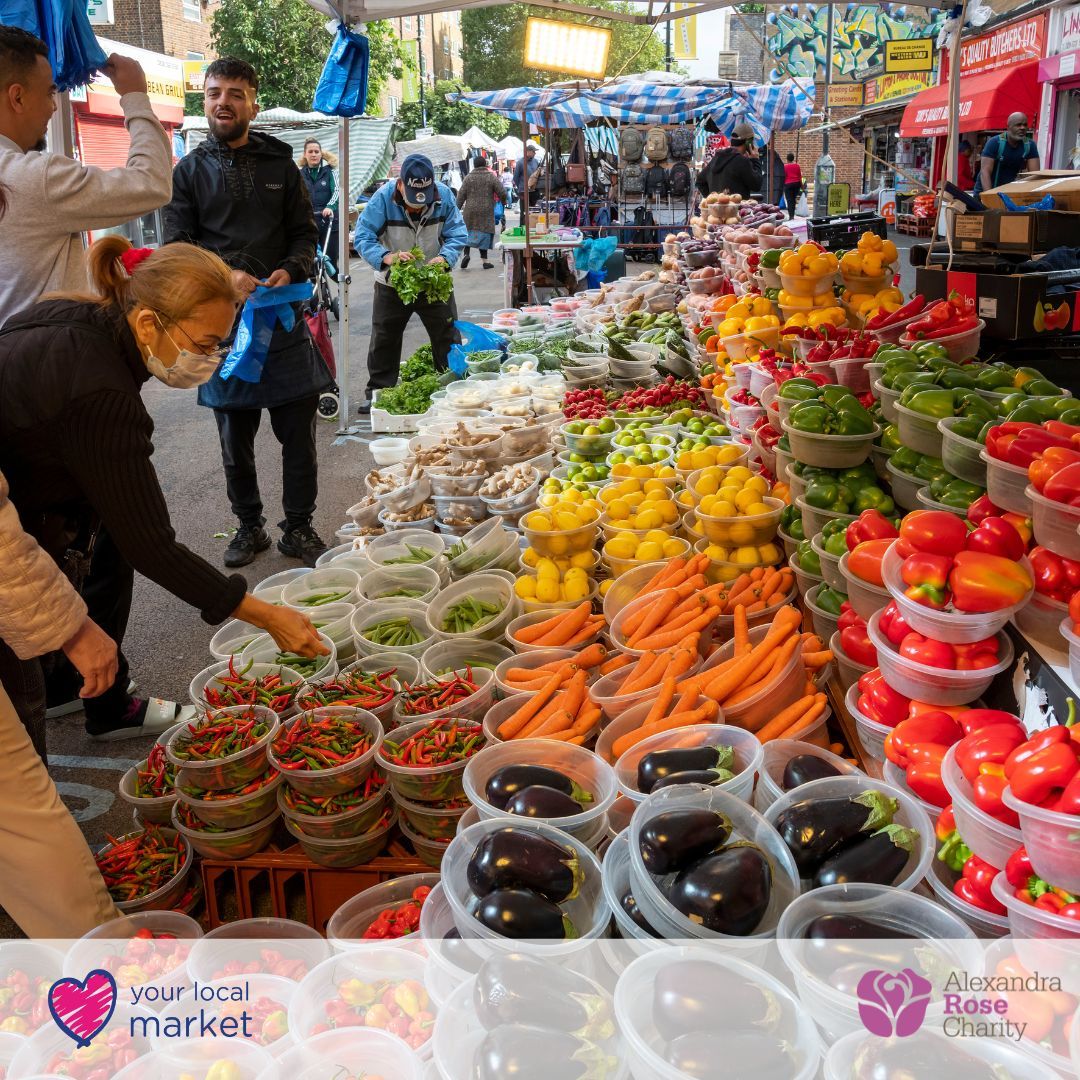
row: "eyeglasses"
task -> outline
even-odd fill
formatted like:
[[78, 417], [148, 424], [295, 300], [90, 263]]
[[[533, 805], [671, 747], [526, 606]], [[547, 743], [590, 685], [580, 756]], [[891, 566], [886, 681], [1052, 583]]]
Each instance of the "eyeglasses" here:
[[[172, 325], [183, 334], [196, 352], [205, 357], [223, 360], [228, 354], [231, 347], [227, 345], [208, 350], [196, 342], [186, 330], [177, 323], [173, 322]], [[156, 316], [167, 337], [172, 340], [160, 316]]]

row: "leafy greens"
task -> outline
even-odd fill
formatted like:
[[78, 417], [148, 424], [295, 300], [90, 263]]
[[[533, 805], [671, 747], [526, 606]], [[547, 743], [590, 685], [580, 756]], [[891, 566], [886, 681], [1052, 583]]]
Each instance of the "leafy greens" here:
[[421, 249], [413, 248], [411, 252], [412, 259], [395, 261], [390, 269], [388, 277], [389, 283], [398, 293], [403, 304], [412, 305], [422, 294], [428, 303], [444, 302], [448, 300], [453, 290], [453, 277], [449, 269], [441, 262], [428, 264]]

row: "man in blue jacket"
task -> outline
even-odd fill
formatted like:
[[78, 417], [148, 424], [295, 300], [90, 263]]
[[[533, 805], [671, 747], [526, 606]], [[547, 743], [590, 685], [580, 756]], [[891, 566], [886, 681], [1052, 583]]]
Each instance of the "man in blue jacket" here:
[[374, 391], [398, 384], [402, 339], [405, 328], [414, 313], [419, 316], [429, 336], [436, 370], [446, 371], [450, 346], [460, 340], [454, 326], [457, 314], [453, 293], [446, 301], [430, 303], [422, 296], [411, 304], [404, 304], [388, 280], [388, 269], [396, 262], [413, 258], [412, 250], [419, 247], [428, 263], [440, 261], [452, 269], [458, 261], [469, 234], [451, 189], [435, 180], [432, 162], [421, 154], [410, 154], [402, 163], [399, 179], [385, 183], [366, 205], [355, 230], [355, 248], [374, 269], [376, 278], [368, 359], [367, 400], [358, 411], [368, 414]]

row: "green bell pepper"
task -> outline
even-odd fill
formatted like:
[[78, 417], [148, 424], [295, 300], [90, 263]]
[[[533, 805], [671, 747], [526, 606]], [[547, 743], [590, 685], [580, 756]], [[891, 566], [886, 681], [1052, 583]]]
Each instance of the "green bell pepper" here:
[[789, 426], [799, 431], [808, 433], [821, 434], [825, 433], [826, 427], [830, 420], [830, 410], [823, 404], [816, 401], [801, 401], [790, 410], [787, 420]]
[[928, 455], [920, 455], [920, 459], [914, 470], [914, 476], [929, 483], [943, 475], [949, 476], [942, 460]]
[[837, 478], [840, 483], [856, 491], [869, 486], [878, 486], [878, 477], [872, 465], [868, 463], [863, 463], [859, 465], [842, 470], [837, 473]]
[[821, 388], [815, 381], [801, 377], [797, 377], [785, 381], [779, 387], [778, 396], [786, 400], [803, 401], [819, 398]]
[[874, 421], [867, 411], [855, 399], [850, 398], [851, 405], [846, 405], [847, 399], [839, 402], [834, 410], [835, 421], [831, 433], [844, 436], [868, 435], [875, 431]]
[[[985, 421], [975, 417], [961, 417], [951, 428], [952, 433], [959, 437], [975, 441], [979, 441], [979, 436], [985, 425]], [[992, 423], [998, 422], [995, 417]]]
[[887, 424], [882, 427], [882, 433], [877, 442], [880, 447], [890, 453], [900, 449], [902, 445], [899, 435], [899, 430], [897, 424]]
[[839, 532], [835, 532], [827, 536], [822, 533], [822, 546], [828, 554], [838, 557], [842, 557], [848, 550], [846, 540], [846, 535], [847, 522], [842, 522], [843, 526], [843, 530]]
[[848, 522], [841, 519], [831, 519], [825, 523], [821, 531], [821, 535], [825, 538], [829, 538], [837, 535], [844, 536], [848, 527]]
[[827, 405], [831, 407], [837, 407], [843, 403], [845, 399], [850, 399], [855, 400], [855, 396], [853, 392], [849, 387], [836, 384], [829, 384], [821, 388], [819, 396], [822, 401]]
[[916, 383], [906, 389], [899, 399], [899, 405], [910, 409], [918, 414], [938, 420], [955, 415], [956, 403], [956, 391], [944, 388], [926, 389]]
[[1038, 378], [1024, 384], [1023, 389], [1025, 393], [1030, 396], [1047, 396], [1061, 393], [1060, 388], [1045, 378]]
[[919, 384], [925, 387], [936, 387], [934, 374], [923, 369], [901, 371], [896, 374], [891, 381], [890, 388], [895, 391], [902, 391], [914, 384]]
[[932, 341], [920, 341], [913, 344], [911, 350], [918, 360], [942, 359], [949, 360], [949, 355], [948, 349], [942, 344]]
[[976, 378], [976, 385], [978, 389], [994, 391], [1004, 391], [1014, 386], [1014, 370], [1006, 365], [990, 364]]
[[838, 617], [841, 613], [841, 606], [848, 601], [847, 595], [826, 585], [822, 585], [818, 589], [815, 602], [818, 607], [827, 613]]
[[879, 487], [873, 486], [868, 486], [857, 492], [853, 506], [853, 512], [860, 515], [864, 510], [875, 509], [886, 515], [893, 513], [896, 507], [893, 499]]
[[821, 577], [821, 569], [820, 558], [813, 548], [810, 540], [802, 540], [798, 546], [796, 556], [799, 567], [810, 574]]
[[957, 478], [946, 478], [943, 484], [940, 479], [931, 485], [931, 497], [944, 505], [965, 510], [985, 493], [985, 489], [979, 486]]
[[920, 462], [922, 455], [909, 447], [902, 446], [891, 456], [891, 462], [897, 470], [905, 474], [912, 475]]

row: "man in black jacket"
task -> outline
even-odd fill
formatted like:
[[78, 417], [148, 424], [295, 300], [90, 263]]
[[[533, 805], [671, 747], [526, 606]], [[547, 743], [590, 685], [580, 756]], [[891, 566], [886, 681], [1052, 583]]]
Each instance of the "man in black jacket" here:
[[[248, 129], [257, 112], [258, 76], [247, 62], [223, 58], [209, 65], [205, 79], [205, 111], [211, 136], [175, 166], [172, 199], [164, 210], [165, 242], [186, 241], [213, 250], [231, 266], [239, 297], [244, 301], [259, 285], [276, 286], [304, 282], [312, 273], [317, 237], [310, 199], [287, 143]], [[273, 433], [282, 447], [284, 521], [277, 545], [280, 552], [312, 565], [327, 548], [311, 525], [317, 496], [317, 459], [314, 429], [319, 394], [333, 383], [315, 348], [303, 318], [298, 316], [291, 332], [276, 326], [260, 380], [254, 383], [216, 373], [199, 391], [199, 404], [215, 409], [229, 498], [240, 524], [224, 555], [225, 566], [242, 567], [270, 546], [256, 474], [254, 443], [264, 408], [268, 410]]]
[[731, 139], [731, 146], [718, 150], [706, 167], [698, 173], [697, 186], [703, 197], [715, 192], [734, 194], [747, 198], [762, 191], [762, 171], [756, 148], [753, 129], [746, 123], [735, 126]]

